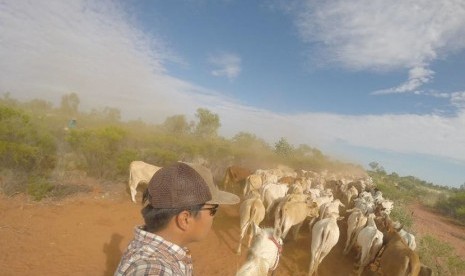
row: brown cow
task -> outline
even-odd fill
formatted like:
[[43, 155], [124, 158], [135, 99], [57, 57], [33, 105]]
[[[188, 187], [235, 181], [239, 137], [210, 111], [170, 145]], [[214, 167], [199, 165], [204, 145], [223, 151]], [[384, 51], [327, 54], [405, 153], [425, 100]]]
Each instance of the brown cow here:
[[296, 178], [291, 176], [286, 176], [279, 178], [278, 183], [290, 185], [295, 184], [296, 180]]
[[379, 261], [379, 269], [383, 276], [388, 276], [411, 275], [415, 276], [419, 275], [421, 265], [419, 257], [417, 253], [411, 250], [399, 234], [394, 228], [389, 218], [386, 218], [384, 235], [385, 239], [385, 247], [381, 254]]
[[236, 190], [237, 188], [235, 184], [239, 183], [244, 182], [247, 177], [253, 173], [249, 169], [233, 165], [227, 168], [225, 174], [223, 181], [223, 187], [226, 191], [231, 189]]

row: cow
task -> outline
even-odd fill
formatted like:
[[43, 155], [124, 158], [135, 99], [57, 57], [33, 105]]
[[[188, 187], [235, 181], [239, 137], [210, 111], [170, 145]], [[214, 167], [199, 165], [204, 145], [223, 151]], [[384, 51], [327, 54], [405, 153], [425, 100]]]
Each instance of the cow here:
[[358, 195], [358, 191], [354, 186], [350, 186], [344, 193], [346, 200], [348, 208], [349, 207], [352, 199], [357, 197]]
[[246, 177], [246, 182], [243, 190], [243, 194], [245, 195], [254, 190], [259, 191], [262, 186], [263, 182], [262, 180], [262, 176], [259, 174], [254, 173]]
[[368, 217], [366, 225], [358, 234], [357, 239], [357, 244], [361, 249], [359, 263], [358, 275], [361, 275], [365, 268], [369, 263], [373, 261], [377, 254], [380, 250], [383, 244], [383, 233], [378, 230], [374, 220], [375, 216], [372, 212]]
[[418, 254], [408, 247], [408, 246], [393, 226], [388, 217], [385, 220], [384, 241], [386, 247], [379, 258], [379, 265], [378, 272], [379, 272], [386, 276], [409, 275], [419, 275], [421, 268], [420, 260]]
[[318, 267], [322, 261], [331, 250], [338, 242], [340, 233], [339, 228], [337, 224], [337, 220], [343, 219], [337, 214], [332, 213], [328, 218], [323, 219], [319, 221], [313, 226], [312, 230], [311, 253], [311, 259], [309, 267], [309, 271], [308, 275], [310, 276], [315, 273], [317, 274]]
[[403, 225], [399, 222], [397, 221], [393, 223], [393, 226], [405, 242], [412, 250], [414, 250], [416, 249], [416, 245], [415, 236], [412, 234], [403, 229]]
[[278, 179], [278, 183], [282, 184], [286, 184], [291, 185], [295, 183], [296, 182], [296, 178], [291, 176], [284, 176]]
[[132, 202], [137, 203], [135, 198], [137, 191], [137, 186], [141, 183], [148, 184], [148, 183], [152, 177], [161, 167], [156, 166], [146, 163], [142, 161], [131, 161], [129, 168], [129, 179], [128, 183], [130, 191]]
[[252, 230], [254, 229], [254, 225], [258, 226], [263, 221], [265, 214], [265, 208], [258, 192], [252, 191], [245, 200], [241, 203], [240, 208], [240, 235], [239, 244], [236, 252], [239, 256], [241, 253], [241, 243], [248, 230], [250, 234], [248, 239], [247, 246], [250, 247], [251, 239], [253, 235]]
[[286, 195], [289, 188], [286, 184], [275, 184], [271, 183], [263, 186], [262, 191], [262, 196], [263, 202], [266, 208], [266, 215], [268, 215], [273, 208], [278, 203], [277, 199], [282, 198]]
[[240, 267], [235, 276], [267, 276], [269, 271], [274, 271], [278, 266], [283, 243], [281, 238], [276, 233], [273, 228], [268, 228], [262, 229], [254, 224], [254, 235], [252, 244], [248, 251], [246, 262]]
[[226, 190], [231, 189], [235, 190], [236, 189], [236, 185], [240, 183], [245, 181], [248, 176], [252, 174], [253, 173], [249, 169], [234, 165], [227, 168], [223, 180], [223, 188]]
[[311, 201], [308, 197], [306, 201], [301, 201], [301, 199], [292, 199], [295, 197], [300, 197], [297, 195], [289, 195], [284, 198], [283, 202], [279, 204], [275, 214], [275, 228], [277, 232], [281, 234], [281, 238], [284, 240], [289, 230], [294, 226], [293, 234], [293, 238], [296, 239], [301, 226], [307, 217], [318, 217], [318, 213], [319, 209], [316, 203]]
[[323, 219], [327, 217], [332, 214], [339, 214], [339, 207], [345, 207], [345, 205], [338, 199], [334, 199], [334, 200], [330, 202], [326, 202], [319, 206], [319, 215], [320, 219]]
[[356, 208], [354, 208], [346, 211], [347, 213], [351, 213], [348, 218], [347, 223], [347, 236], [345, 247], [342, 254], [346, 255], [349, 253], [356, 241], [359, 231], [365, 227], [367, 220], [367, 218], [360, 209]]

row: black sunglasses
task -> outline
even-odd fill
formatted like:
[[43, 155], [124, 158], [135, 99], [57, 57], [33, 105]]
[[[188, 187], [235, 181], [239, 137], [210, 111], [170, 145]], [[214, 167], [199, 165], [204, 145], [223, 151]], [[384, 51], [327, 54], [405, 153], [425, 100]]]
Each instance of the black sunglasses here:
[[213, 216], [215, 215], [218, 209], [219, 205], [214, 205], [213, 207], [203, 208], [199, 209], [202, 210], [208, 210], [210, 211], [210, 215]]

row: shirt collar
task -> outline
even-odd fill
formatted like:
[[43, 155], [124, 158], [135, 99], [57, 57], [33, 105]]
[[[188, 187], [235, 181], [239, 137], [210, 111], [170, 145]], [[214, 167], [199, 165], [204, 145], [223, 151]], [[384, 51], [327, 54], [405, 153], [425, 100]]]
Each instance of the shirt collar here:
[[190, 261], [191, 257], [190, 250], [186, 247], [182, 247], [178, 245], [167, 240], [160, 236], [150, 232], [144, 230], [144, 226], [137, 226], [135, 229], [135, 238], [140, 241], [149, 244], [153, 246], [164, 245], [168, 250], [177, 260], [182, 261]]

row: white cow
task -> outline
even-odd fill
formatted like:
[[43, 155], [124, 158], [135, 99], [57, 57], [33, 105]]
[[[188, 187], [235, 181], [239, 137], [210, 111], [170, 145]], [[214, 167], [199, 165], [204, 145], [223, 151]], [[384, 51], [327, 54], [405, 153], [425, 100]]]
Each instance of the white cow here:
[[359, 197], [355, 199], [354, 200], [354, 207], [360, 209], [366, 215], [375, 211], [375, 205], [373, 200], [372, 202], [369, 198], [363, 197]]
[[136, 200], [135, 198], [137, 191], [137, 187], [139, 183], [143, 183], [147, 184], [155, 173], [157, 171], [161, 168], [141, 161], [131, 161], [129, 168], [129, 181], [128, 183], [132, 200], [135, 204]]
[[330, 216], [331, 214], [335, 214], [339, 215], [339, 207], [345, 207], [345, 205], [338, 199], [334, 199], [333, 201], [322, 204], [319, 208], [319, 216], [320, 220]]
[[393, 223], [393, 226], [411, 250], [415, 250], [416, 246], [415, 236], [412, 234], [404, 230], [402, 225], [398, 222], [394, 222], [396, 223]]
[[340, 233], [339, 228], [337, 224], [337, 220], [341, 219], [337, 214], [333, 214], [329, 217], [324, 219], [317, 222], [313, 227], [312, 231], [311, 254], [311, 259], [309, 267], [309, 276], [310, 276], [317, 272], [318, 267], [327, 254], [328, 254], [338, 241]]
[[357, 243], [361, 250], [361, 255], [359, 260], [359, 264], [358, 275], [361, 275], [364, 269], [370, 262], [374, 260], [378, 252], [381, 248], [383, 243], [383, 236], [382, 232], [378, 230], [374, 220], [375, 216], [372, 212], [368, 217], [367, 224], [359, 233], [357, 237]]
[[262, 187], [262, 196], [263, 202], [266, 208], [266, 213], [267, 215], [274, 206], [279, 198], [283, 198], [286, 194], [289, 188], [289, 186], [284, 184], [276, 184], [270, 183], [263, 186]]
[[346, 211], [347, 213], [351, 213], [348, 218], [347, 223], [347, 237], [345, 247], [343, 253], [345, 255], [349, 253], [356, 241], [358, 234], [365, 226], [367, 221], [367, 217], [363, 214], [363, 211], [357, 208], [356, 208], [351, 209]]
[[238, 247], [236, 252], [239, 256], [241, 253], [241, 244], [242, 240], [249, 229], [249, 236], [247, 246], [250, 247], [251, 240], [253, 235], [252, 230], [254, 229], [254, 225], [258, 226], [263, 221], [265, 214], [265, 208], [258, 192], [253, 191], [248, 198], [243, 201], [240, 206], [240, 238]]
[[390, 200], [386, 199], [382, 199], [384, 200], [380, 201], [376, 207], [376, 209], [378, 209], [380, 213], [380, 215], [384, 216], [385, 215], [390, 215], [390, 214], [394, 207], [394, 202]]
[[410, 249], [415, 250], [416, 246], [415, 236], [412, 234], [408, 232], [403, 229], [400, 229], [398, 232], [399, 234], [409, 247]]
[[262, 229], [255, 225], [254, 226], [254, 236], [251, 248], [249, 249], [246, 262], [240, 267], [235, 276], [266, 276], [270, 270], [273, 271], [278, 267], [280, 256], [282, 249], [282, 240], [280, 239], [272, 228], [268, 228]]

